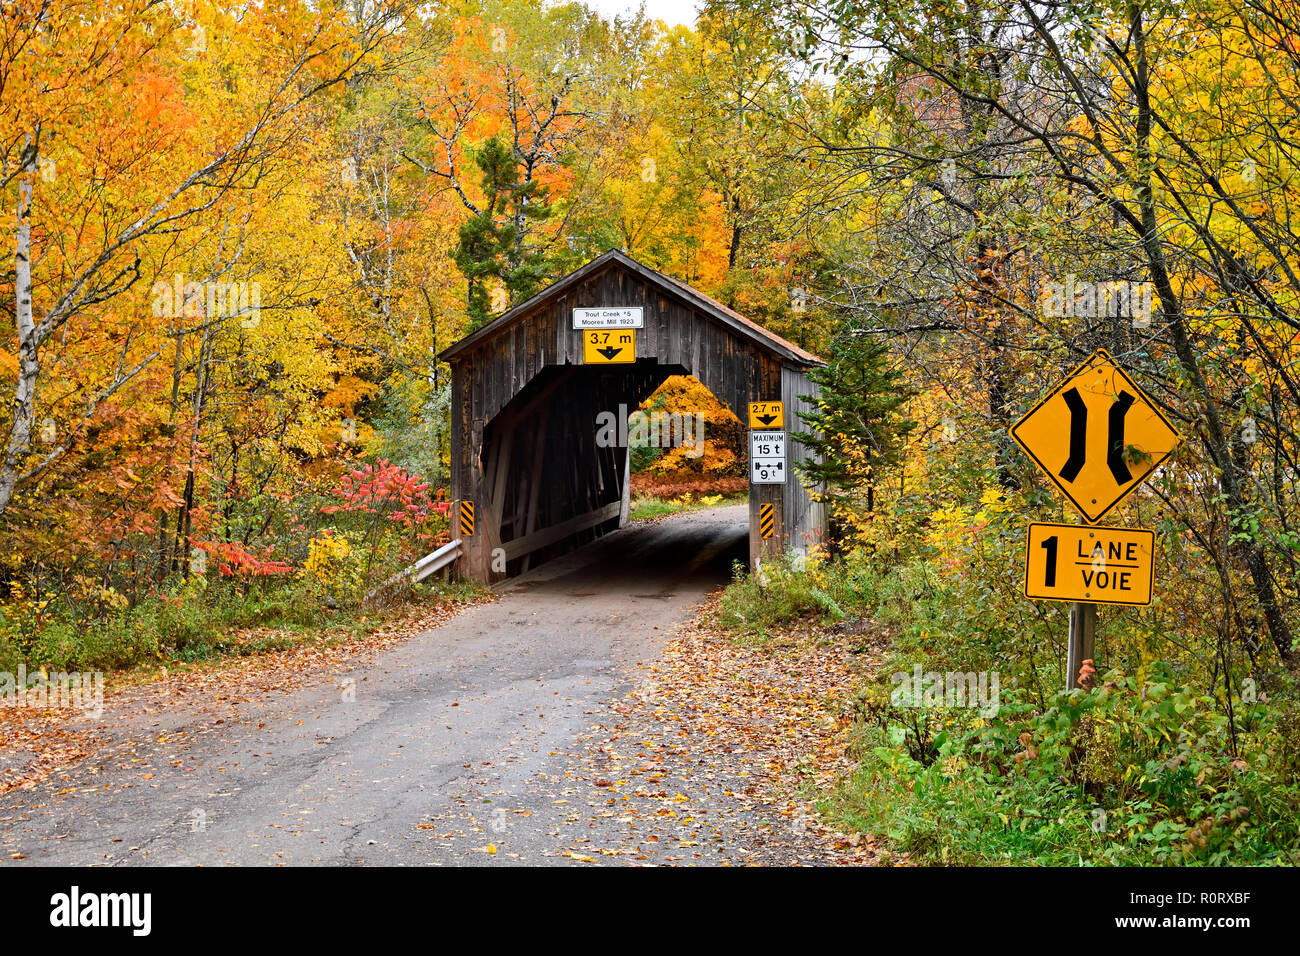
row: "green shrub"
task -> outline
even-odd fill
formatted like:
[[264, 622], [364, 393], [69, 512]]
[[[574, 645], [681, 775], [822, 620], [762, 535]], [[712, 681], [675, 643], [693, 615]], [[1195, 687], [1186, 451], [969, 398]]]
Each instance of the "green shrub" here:
[[759, 574], [748, 574], [738, 562], [734, 569], [733, 581], [724, 592], [720, 601], [719, 620], [724, 629], [750, 640], [767, 640], [774, 628], [806, 617], [823, 624], [857, 616], [869, 607], [882, 584], [862, 556], [852, 556], [850, 560], [831, 563], [815, 558], [802, 559], [789, 553], [780, 559], [765, 561]]
[[37, 631], [37, 638], [28, 656], [28, 666], [42, 666], [64, 670], [109, 670], [129, 667], [159, 656], [160, 648], [157, 629], [148, 613], [127, 613], [113, 616], [103, 621], [78, 622], [61, 620], [49, 620]]
[[[1002, 689], [1002, 707], [991, 720], [963, 710], [918, 711], [884, 704], [879, 694], [865, 706], [871, 718], [861, 726], [860, 767], [827, 808], [854, 826], [889, 836], [897, 847], [934, 862], [984, 864], [996, 863], [1162, 865], [1293, 864], [1300, 862], [1300, 786], [1297, 782], [1297, 709], [1292, 699], [1236, 704], [1230, 720], [1211, 699], [1170, 683], [1168, 667], [1145, 683], [1113, 671], [1096, 691], [1058, 692], [1044, 711], [1027, 702], [1022, 691]], [[929, 746], [929, 759], [916, 759]]]
[[[887, 836], [893, 845], [929, 862], [972, 864], [992, 863], [1162, 865], [1300, 864], [1300, 708], [1294, 688], [1283, 677], [1270, 678], [1270, 693], [1256, 701], [1224, 696], [1222, 676], [1214, 683], [1186, 655], [1164, 660], [1120, 646], [1114, 655], [1133, 669], [1111, 671], [1097, 690], [1065, 692], [1059, 652], [1064, 621], [1061, 607], [1032, 605], [1006, 583], [1013, 543], [1001, 528], [989, 541], [957, 540], [955, 565], [918, 555], [891, 567], [860, 550], [834, 562], [766, 562], [762, 576], [738, 573], [720, 600], [719, 623], [740, 639], [763, 640], [800, 621], [829, 627], [843, 617], [872, 618], [872, 629], [890, 638], [877, 681], [862, 691], [854, 754], [860, 765], [822, 805], [840, 824]], [[963, 707], [906, 707], [891, 700], [891, 671], [909, 672], [919, 663], [924, 671], [998, 671], [999, 690], [996, 714]], [[1112, 638], [1159, 633], [1140, 617], [1107, 609]], [[1195, 690], [1202, 681], [1217, 689], [1214, 695]]]
[[151, 593], [132, 607], [115, 608], [98, 618], [48, 614], [36, 628], [26, 654], [6, 640], [0, 647], [0, 662], [9, 657], [15, 669], [18, 663], [60, 669], [93, 670], [122, 669], [160, 660], [197, 661], [228, 653], [248, 654], [283, 648], [295, 642], [288, 636], [261, 636], [255, 641], [237, 645], [230, 632], [246, 628], [302, 630], [328, 623], [334, 614], [300, 582], [285, 582], [273, 590], [243, 589], [226, 581], [208, 585], [202, 578], [194, 578]]
[[298, 582], [292, 582], [274, 591], [263, 593], [254, 592], [242, 595], [235, 593], [227, 594], [216, 606], [217, 617], [223, 628], [273, 627], [300, 628], [318, 626], [330, 619], [330, 611], [320, 596], [313, 593], [310, 587]]

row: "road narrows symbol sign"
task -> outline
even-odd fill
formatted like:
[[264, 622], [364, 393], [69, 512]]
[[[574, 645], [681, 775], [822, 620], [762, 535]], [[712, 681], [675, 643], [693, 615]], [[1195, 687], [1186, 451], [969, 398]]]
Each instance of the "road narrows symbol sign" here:
[[1146, 606], [1151, 603], [1154, 570], [1155, 532], [1151, 530], [1047, 523], [1030, 523], [1026, 549], [1024, 593], [1030, 598], [1062, 601]]
[[1010, 429], [1011, 436], [1090, 523], [1096, 523], [1167, 459], [1182, 440], [1174, 428], [1132, 378], [1103, 350], [1096, 351]]
[[759, 518], [760, 538], [767, 539], [774, 537], [775, 524], [774, 503], [760, 503], [759, 508]]
[[781, 429], [785, 428], [784, 407], [783, 402], [777, 401], [748, 403], [748, 427], [752, 429]]
[[786, 435], [784, 431], [750, 431], [750, 479], [752, 484], [784, 484], [786, 480]]
[[632, 329], [610, 329], [608, 330], [590, 330], [582, 332], [583, 344], [583, 364], [608, 364], [631, 363], [636, 361], [636, 332]]
[[465, 537], [473, 536], [475, 532], [475, 506], [473, 501], [462, 500], [459, 504], [459, 522], [460, 534]]

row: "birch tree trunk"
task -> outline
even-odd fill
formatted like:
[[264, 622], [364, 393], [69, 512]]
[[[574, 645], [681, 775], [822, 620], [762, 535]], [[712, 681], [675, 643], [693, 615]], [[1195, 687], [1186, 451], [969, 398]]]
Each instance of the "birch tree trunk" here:
[[18, 190], [15, 256], [15, 309], [17, 338], [19, 353], [18, 376], [15, 388], [12, 423], [3, 461], [0, 465], [0, 513], [7, 507], [12, 499], [20, 475], [23, 462], [30, 448], [37, 383], [39, 375], [39, 354], [36, 323], [33, 316], [31, 254], [31, 210], [34, 177], [36, 172], [36, 150], [33, 137], [29, 134], [25, 141], [22, 169]]

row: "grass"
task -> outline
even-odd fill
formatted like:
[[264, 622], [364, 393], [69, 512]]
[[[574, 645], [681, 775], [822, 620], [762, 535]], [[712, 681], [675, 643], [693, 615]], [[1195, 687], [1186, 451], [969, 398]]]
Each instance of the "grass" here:
[[[987, 650], [998, 620], [956, 603], [944, 576], [928, 561], [882, 567], [857, 551], [841, 561], [766, 561], [761, 575], [738, 573], [719, 601], [718, 622], [736, 641], [774, 646], [799, 627], [829, 632], [841, 620], [871, 621], [876, 636], [889, 638], [869, 678], [854, 692], [851, 752], [858, 765], [818, 800], [820, 810], [839, 827], [872, 833], [917, 862], [947, 865], [1295, 865], [1300, 859], [1300, 699], [1291, 680], [1278, 677], [1267, 698], [1235, 699], [1232, 710], [1174, 663], [1155, 659], [1135, 674], [1112, 665], [1089, 691], [1069, 691], [1032, 678], [1034, 659], [1021, 659], [1019, 643], [996, 644], [997, 657]], [[1003, 682], [992, 714], [972, 707], [919, 704], [897, 694], [893, 674], [921, 661], [926, 669], [972, 671], [991, 657]], [[989, 587], [982, 600], [995, 612], [1004, 592]], [[1046, 622], [1025, 636], [1046, 644]]]
[[743, 503], [749, 501], [746, 493], [727, 495], [708, 495], [696, 497], [688, 493], [675, 498], [665, 498], [653, 496], [645, 496], [634, 498], [630, 504], [630, 519], [636, 521], [652, 521], [674, 514], [683, 512]]
[[33, 631], [16, 633], [13, 627], [0, 627], [0, 671], [14, 672], [20, 663], [31, 669], [126, 671], [141, 667], [190, 664], [276, 652], [303, 645], [340, 643], [366, 635], [387, 621], [409, 611], [413, 601], [429, 607], [473, 599], [484, 592], [472, 584], [437, 581], [415, 585], [408, 600], [389, 608], [331, 607], [319, 595], [295, 582], [267, 591], [220, 584], [204, 588], [185, 586], [173, 593], [152, 595], [131, 607], [115, 610], [93, 620], [49, 616]]
[[737, 564], [733, 581], [722, 595], [719, 608], [719, 622], [726, 631], [747, 642], [763, 643], [799, 621], [808, 620], [823, 626], [857, 617], [865, 611], [877, 585], [868, 562], [862, 561], [849, 565], [828, 565], [819, 561], [801, 562], [791, 554], [779, 560], [765, 560], [761, 575], [751, 575]]

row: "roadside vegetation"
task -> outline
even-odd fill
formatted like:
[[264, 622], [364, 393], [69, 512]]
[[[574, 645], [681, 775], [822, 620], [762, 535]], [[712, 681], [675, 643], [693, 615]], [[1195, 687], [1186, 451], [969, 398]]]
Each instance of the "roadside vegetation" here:
[[[1185, 643], [1180, 632], [1152, 633], [1148, 613], [1106, 609], [1098, 639], [1103, 671], [1089, 689], [1063, 690], [1064, 608], [1041, 608], [999, 585], [1006, 566], [1017, 560], [1015, 535], [1002, 534], [961, 550], [968, 572], [950, 574], [936, 544], [922, 544], [905, 561], [882, 561], [862, 550], [836, 560], [770, 562], [761, 577], [740, 574], [719, 603], [719, 623], [739, 641], [764, 644], [796, 627], [814, 625], [827, 641], [845, 641], [879, 658], [874, 679], [856, 695], [853, 753], [859, 766], [836, 790], [817, 793], [821, 810], [835, 824], [888, 838], [891, 847], [923, 862], [961, 864], [1120, 865], [1293, 865], [1300, 861], [1300, 713], [1293, 684], [1285, 678], [1245, 700], [1204, 692], [1214, 666], [1194, 653], [1152, 655], [1151, 648]], [[900, 699], [898, 674], [986, 672], [994, 660], [999, 682], [995, 709]], [[996, 507], [976, 519], [1005, 525], [1005, 511]], [[1167, 601], [1160, 616], [1167, 619], [1176, 601]]]
[[[844, 189], [817, 197], [821, 209], [843, 202], [858, 227], [807, 289], [808, 300], [840, 321], [822, 345], [824, 394], [804, 436], [824, 460], [803, 477], [819, 484], [833, 530], [825, 553], [773, 563], [733, 584], [721, 601], [720, 620], [739, 640], [768, 641], [783, 628], [814, 625], [880, 659], [855, 709], [858, 767], [822, 804], [825, 812], [936, 863], [1151, 864], [1296, 864], [1300, 858], [1300, 708], [1297, 701], [1300, 403], [1292, 370], [1297, 359], [1297, 168], [1293, 137], [1300, 74], [1291, 15], [1279, 4], [945, 4], [810, 4], [763, 2], [773, 21], [846, 53], [843, 65], [827, 64], [854, 117], [810, 151], [842, 173]], [[1127, 368], [1184, 437], [1172, 459], [1104, 519], [1106, 524], [1157, 532], [1155, 587], [1150, 607], [1100, 607], [1095, 658], [1080, 669], [1081, 688], [1066, 692], [1067, 605], [1023, 597], [1028, 522], [1083, 523], [1008, 436], [1008, 428], [1085, 357], [1102, 347]], [[1142, 448], [1123, 447], [1125, 460], [1141, 461]]]
[[735, 504], [742, 504], [748, 500], [747, 494], [705, 494], [697, 498], [689, 492], [685, 492], [678, 497], [669, 499], [652, 496], [636, 497], [630, 503], [630, 519], [636, 521], [652, 521], [674, 514], [690, 511]]
[[30, 674], [38, 669], [74, 671], [116, 671], [200, 663], [227, 657], [247, 657], [321, 642], [332, 643], [367, 634], [417, 609], [471, 601], [486, 593], [473, 585], [442, 580], [416, 584], [397, 602], [380, 606], [326, 606], [310, 586], [287, 585], [244, 592], [237, 586], [219, 582], [209, 587], [181, 589], [176, 593], [155, 593], [136, 603], [82, 621], [55, 614], [41, 620], [29, 642], [7, 621], [13, 635], [0, 644], [0, 672], [15, 673], [22, 664]]
[[298, 499], [296, 515], [275, 534], [264, 534], [258, 553], [237, 543], [207, 542], [195, 548], [183, 570], [135, 592], [115, 585], [121, 578], [72, 575], [65, 579], [52, 572], [34, 578], [34, 590], [12, 588], [10, 602], [0, 607], [0, 672], [15, 672], [19, 666], [65, 670], [115, 670], [256, 654], [350, 634], [364, 634], [406, 608], [388, 608], [394, 599], [434, 604], [473, 599], [479, 592], [474, 586], [433, 580], [410, 587], [386, 589], [381, 586], [417, 558], [447, 540], [447, 506], [430, 495], [424, 482], [383, 460], [350, 470], [333, 490], [316, 500]]

